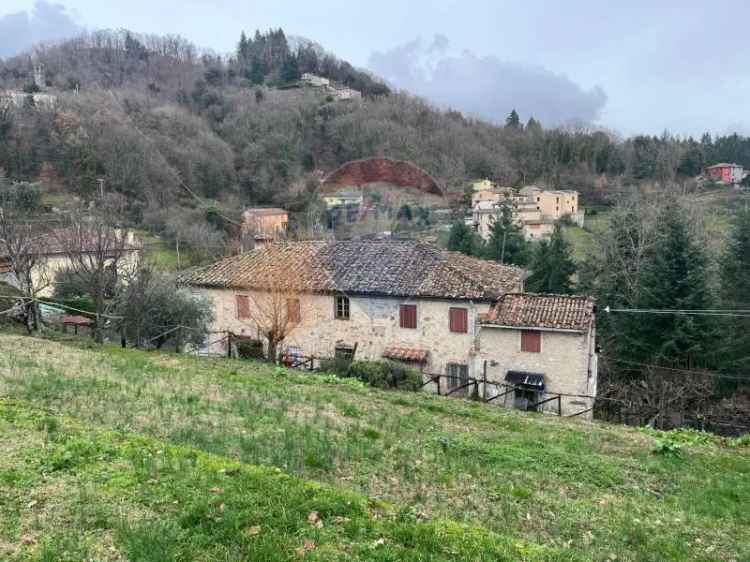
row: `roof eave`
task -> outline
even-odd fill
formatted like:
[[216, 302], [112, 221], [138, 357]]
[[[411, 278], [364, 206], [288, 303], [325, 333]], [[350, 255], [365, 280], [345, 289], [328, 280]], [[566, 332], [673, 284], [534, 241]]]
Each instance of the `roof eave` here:
[[567, 329], [563, 328], [546, 327], [538, 326], [523, 326], [521, 325], [517, 326], [496, 324], [488, 321], [482, 321], [479, 325], [493, 328], [519, 330], [529, 330], [544, 331], [564, 333], [584, 334], [589, 330], [583, 329], [575, 329], [571, 328]]

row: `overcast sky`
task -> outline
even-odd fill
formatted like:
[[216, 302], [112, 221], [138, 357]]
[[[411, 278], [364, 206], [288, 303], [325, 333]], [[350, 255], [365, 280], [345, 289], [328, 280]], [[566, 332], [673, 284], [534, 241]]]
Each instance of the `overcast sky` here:
[[306, 36], [355, 65], [372, 68], [398, 86], [428, 97], [436, 103], [499, 120], [514, 106], [525, 120], [532, 113], [549, 125], [576, 118], [593, 121], [626, 134], [640, 132], [659, 133], [666, 128], [677, 134], [698, 134], [705, 130], [722, 133], [732, 130], [750, 134], [750, 57], [746, 56], [750, 2], [743, 0], [630, 0], [626, 2], [591, 0], [381, 0], [377, 2], [350, 0], [281, 1], [257, 0], [54, 0], [48, 4], [27, 0], [0, 0], [0, 56], [7, 55], [29, 41], [67, 34], [77, 29], [121, 28], [154, 33], [179, 33], [199, 45], [222, 52], [232, 50], [241, 31], [281, 26], [288, 34]]

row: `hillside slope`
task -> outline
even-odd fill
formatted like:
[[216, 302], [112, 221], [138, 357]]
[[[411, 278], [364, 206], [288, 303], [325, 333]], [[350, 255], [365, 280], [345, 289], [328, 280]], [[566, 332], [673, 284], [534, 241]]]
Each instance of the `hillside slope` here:
[[[631, 429], [521, 413], [445, 397], [374, 390], [326, 376], [299, 374], [266, 365], [105, 348], [96, 350], [18, 336], [0, 335], [0, 449], [0, 521], [0, 549], [21, 561], [48, 548], [65, 549], [64, 536], [114, 560], [229, 559], [291, 559], [299, 547], [309, 559], [420, 560], [742, 560], [750, 559], [750, 455], [747, 448], [727, 448], [728, 442], [686, 432], [668, 440]], [[655, 445], [667, 450], [679, 439], [689, 444], [680, 455], [653, 453]], [[311, 526], [306, 517], [315, 510], [323, 520], [323, 527]], [[303, 483], [299, 478], [320, 481], [325, 487]], [[241, 478], [226, 478], [238, 466]], [[317, 545], [304, 552], [305, 539]]]

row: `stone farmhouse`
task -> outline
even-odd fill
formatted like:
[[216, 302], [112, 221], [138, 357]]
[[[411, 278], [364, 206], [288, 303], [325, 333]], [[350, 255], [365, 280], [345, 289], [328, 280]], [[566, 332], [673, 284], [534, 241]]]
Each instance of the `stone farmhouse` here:
[[[570, 297], [535, 296], [534, 306], [547, 306], [552, 312], [522, 317], [523, 323], [503, 324], [507, 295], [523, 296], [525, 270], [442, 250], [419, 241], [391, 240], [308, 241], [271, 244], [259, 250], [228, 258], [191, 272], [181, 280], [196, 293], [212, 299], [215, 309], [213, 330], [230, 332], [236, 336], [263, 340], [264, 324], [269, 316], [281, 318], [288, 329], [282, 344], [284, 355], [328, 357], [354, 355], [356, 359], [401, 361], [424, 372], [427, 383], [430, 374], [447, 375], [438, 381], [442, 394], [483, 376], [503, 384], [511, 372], [532, 372], [541, 376], [541, 383], [534, 383], [528, 392], [543, 392], [547, 389], [595, 389], [596, 367], [588, 362], [588, 345], [593, 343], [593, 317], [588, 313], [591, 330], [582, 335], [566, 324]], [[214, 342], [211, 353], [227, 353], [226, 341]], [[519, 347], [521, 340], [536, 337], [536, 348]], [[495, 387], [487, 384], [480, 391], [491, 393]], [[426, 386], [437, 392], [435, 382]]]

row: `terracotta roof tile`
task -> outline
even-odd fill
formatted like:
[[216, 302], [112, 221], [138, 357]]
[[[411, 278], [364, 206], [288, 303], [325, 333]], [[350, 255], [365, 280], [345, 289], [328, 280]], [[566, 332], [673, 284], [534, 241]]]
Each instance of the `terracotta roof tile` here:
[[594, 299], [584, 296], [533, 294], [523, 294], [517, 293], [503, 295], [486, 315], [480, 321], [485, 324], [514, 327], [523, 327], [587, 331], [593, 319], [594, 311]]
[[390, 346], [385, 349], [383, 353], [383, 357], [397, 360], [422, 362], [426, 361], [427, 355], [427, 351], [420, 348], [413, 348], [397, 346]]
[[503, 293], [521, 290], [526, 270], [441, 250], [431, 245], [409, 240], [358, 240], [354, 241], [325, 241], [277, 242], [245, 254], [224, 259], [211, 265], [194, 270], [182, 277], [182, 282], [188, 285], [218, 288], [277, 290], [283, 287], [300, 292], [327, 293], [337, 292], [386, 296], [428, 297], [454, 299], [496, 300]]

